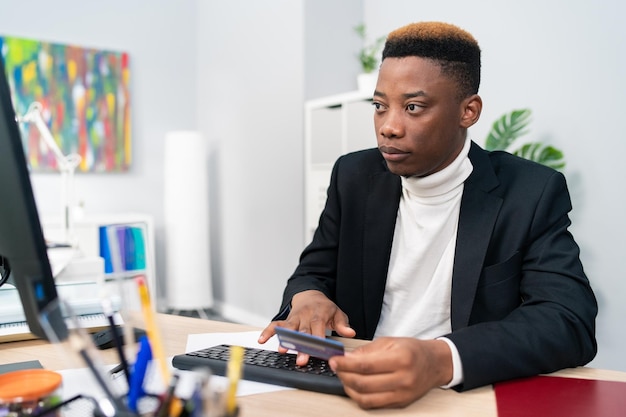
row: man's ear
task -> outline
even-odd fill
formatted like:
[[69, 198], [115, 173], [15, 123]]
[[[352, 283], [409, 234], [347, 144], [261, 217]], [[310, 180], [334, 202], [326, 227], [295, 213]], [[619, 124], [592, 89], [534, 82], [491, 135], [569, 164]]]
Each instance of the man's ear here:
[[462, 103], [462, 112], [460, 122], [460, 126], [463, 128], [468, 128], [474, 124], [478, 121], [482, 110], [482, 99], [477, 93], [471, 96], [464, 99]]

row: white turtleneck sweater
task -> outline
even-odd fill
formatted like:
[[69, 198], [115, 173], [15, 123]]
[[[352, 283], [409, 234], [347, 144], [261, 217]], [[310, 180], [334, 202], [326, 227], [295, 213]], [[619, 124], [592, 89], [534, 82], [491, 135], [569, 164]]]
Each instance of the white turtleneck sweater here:
[[[465, 180], [469, 177], [473, 169], [468, 157], [471, 140], [467, 139], [458, 157], [448, 166], [440, 171], [425, 177], [402, 177], [402, 193], [398, 211], [381, 315], [374, 337], [397, 336], [432, 339], [451, 332], [450, 311], [452, 276], [461, 199]], [[449, 386], [453, 386], [462, 379], [458, 352], [450, 340], [443, 338], [451, 347], [453, 352], [455, 377]]]

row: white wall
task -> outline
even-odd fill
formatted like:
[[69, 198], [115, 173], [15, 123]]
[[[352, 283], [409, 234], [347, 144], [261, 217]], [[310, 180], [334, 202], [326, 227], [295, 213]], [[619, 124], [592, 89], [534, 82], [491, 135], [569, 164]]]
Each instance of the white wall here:
[[364, 0], [365, 20], [375, 34], [385, 34], [399, 26], [418, 20], [442, 20], [459, 25], [475, 35], [483, 51], [483, 71], [481, 93], [485, 106], [481, 120], [471, 133], [476, 141], [482, 145], [492, 122], [502, 114], [515, 108], [530, 107], [534, 114], [528, 139], [546, 141], [564, 150], [567, 162], [566, 172], [573, 201], [571, 230], [581, 247], [581, 257], [599, 302], [599, 314], [597, 322], [598, 355], [591, 365], [626, 371], [626, 334], [624, 330], [626, 282], [625, 246], [626, 224], [626, 186], [622, 162], [626, 151], [626, 136], [623, 124], [626, 96], [626, 30], [622, 20], [626, 12], [625, 3], [615, 0], [591, 2], [583, 0], [529, 0], [522, 2], [491, 0], [476, 2], [449, 0], [434, 2], [403, 0]]
[[362, 42], [353, 27], [363, 22], [363, 0], [306, 0], [305, 5], [305, 42], [304, 46], [305, 62], [305, 96], [306, 100], [356, 89], [356, 75], [360, 69], [360, 62], [356, 59], [358, 50], [362, 47]]
[[218, 3], [198, 0], [198, 47], [197, 117], [199, 129], [212, 141], [214, 167], [212, 184], [211, 227], [213, 269], [215, 297], [219, 308], [226, 317], [264, 326], [277, 311], [286, 281], [293, 271], [303, 246], [304, 199], [303, 182], [303, 105], [306, 98], [354, 88], [358, 62], [354, 59], [360, 43], [352, 28], [362, 20], [362, 1], [306, 0], [243, 0]]
[[214, 173], [211, 210], [212, 246], [213, 276], [217, 277], [215, 296], [224, 314], [228, 317], [263, 325], [277, 312], [286, 279], [294, 269], [302, 246], [303, 202], [303, 144], [304, 56], [303, 1], [273, 0], [269, 1], [238, 1], [218, 2], [198, 1], [196, 24], [198, 28], [198, 69], [196, 114], [200, 130], [213, 142]]

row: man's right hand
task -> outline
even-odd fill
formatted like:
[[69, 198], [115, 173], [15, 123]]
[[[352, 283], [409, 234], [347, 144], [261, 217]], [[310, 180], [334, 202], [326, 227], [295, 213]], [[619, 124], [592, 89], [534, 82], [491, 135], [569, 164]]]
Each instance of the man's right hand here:
[[[276, 321], [270, 323], [262, 332], [258, 340], [262, 344], [271, 338], [275, 333], [274, 327], [278, 326], [310, 334], [321, 337], [325, 337], [327, 329], [335, 331], [339, 335], [343, 337], [354, 337], [356, 334], [355, 330], [350, 327], [347, 315], [333, 302], [326, 297], [322, 292], [315, 290], [307, 290], [294, 295], [291, 302], [291, 310], [286, 320]], [[302, 366], [308, 362], [309, 355], [302, 353], [298, 353], [296, 363]], [[286, 353], [287, 349], [279, 348], [279, 351]]]

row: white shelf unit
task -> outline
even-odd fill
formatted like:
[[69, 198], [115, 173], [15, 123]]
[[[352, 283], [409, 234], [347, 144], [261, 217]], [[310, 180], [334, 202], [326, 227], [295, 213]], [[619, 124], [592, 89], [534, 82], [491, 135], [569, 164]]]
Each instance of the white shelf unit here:
[[305, 187], [305, 228], [304, 232], [305, 244], [309, 243], [318, 224], [319, 217], [325, 205], [327, 189], [329, 182], [333, 165], [339, 156], [353, 151], [376, 147], [376, 138], [373, 120], [372, 94], [359, 91], [345, 93], [311, 100], [305, 102], [305, 171], [304, 175]]
[[[105, 284], [114, 291], [120, 290], [113, 287], [119, 278], [125, 282], [124, 289], [132, 294], [129, 307], [133, 309], [139, 309], [139, 299], [135, 283], [129, 279], [140, 274], [145, 276], [153, 306], [157, 308], [157, 292], [154, 248], [155, 244], [154, 233], [154, 223], [151, 215], [137, 213], [125, 213], [121, 214], [113, 214], [91, 215], [87, 216], [83, 219], [75, 221], [73, 226], [75, 236], [78, 242], [79, 257], [92, 258], [101, 256], [100, 239], [100, 228], [108, 226], [133, 226], [139, 228], [142, 232], [145, 256], [145, 269], [138, 269], [120, 272], [104, 273]], [[64, 234], [64, 227], [61, 219], [42, 217], [42, 229], [46, 239], [53, 242], [62, 241]]]

